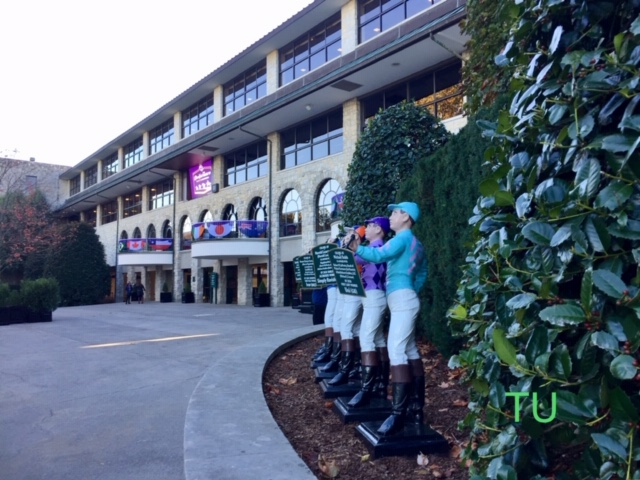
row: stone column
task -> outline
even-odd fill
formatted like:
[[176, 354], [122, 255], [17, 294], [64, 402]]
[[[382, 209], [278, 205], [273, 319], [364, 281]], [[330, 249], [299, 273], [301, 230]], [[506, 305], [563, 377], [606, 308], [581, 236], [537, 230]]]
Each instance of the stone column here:
[[182, 138], [182, 113], [180, 112], [176, 112], [173, 117], [174, 123], [174, 141], [177, 142], [181, 140]]
[[214, 123], [219, 121], [223, 118], [224, 108], [224, 89], [222, 85], [217, 85], [213, 91], [214, 105]]
[[143, 160], [149, 156], [149, 148], [150, 142], [149, 131], [144, 131], [142, 137], [143, 149], [142, 158]]
[[[279, 198], [272, 190], [269, 194], [272, 195], [271, 204], [271, 208], [268, 212], [269, 228], [269, 237], [271, 256], [271, 263], [269, 266], [269, 289], [271, 306], [283, 306], [284, 302], [284, 271], [280, 256], [279, 238], [280, 210]], [[279, 169], [280, 136], [277, 132], [267, 136], [271, 142], [271, 157], [269, 160], [269, 168], [273, 176]], [[268, 205], [269, 200], [267, 196], [266, 200]]]
[[266, 85], [267, 89], [267, 95], [275, 92], [279, 87], [279, 54], [278, 50], [274, 50], [267, 55], [266, 59], [267, 81]]
[[203, 281], [204, 279], [203, 270], [200, 266], [200, 259], [191, 258], [191, 287], [194, 294], [196, 303], [202, 303], [203, 293]]
[[342, 53], [342, 55], [352, 51], [357, 47], [359, 34], [358, 17], [358, 4], [357, 0], [351, 0], [341, 8], [341, 14]]
[[252, 305], [252, 269], [247, 258], [238, 258], [238, 305], [244, 305], [248, 306]]

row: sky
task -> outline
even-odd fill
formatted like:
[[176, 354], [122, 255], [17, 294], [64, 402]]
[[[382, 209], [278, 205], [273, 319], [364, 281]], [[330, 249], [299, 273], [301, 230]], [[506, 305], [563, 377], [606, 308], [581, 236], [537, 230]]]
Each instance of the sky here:
[[106, 2], [79, 0], [22, 0], [2, 2], [0, 6], [0, 26], [2, 33], [0, 91], [0, 157], [27, 159], [33, 157], [39, 162], [72, 166], [86, 158], [194, 84], [307, 6], [313, 0], [172, 0], [113, 0]]

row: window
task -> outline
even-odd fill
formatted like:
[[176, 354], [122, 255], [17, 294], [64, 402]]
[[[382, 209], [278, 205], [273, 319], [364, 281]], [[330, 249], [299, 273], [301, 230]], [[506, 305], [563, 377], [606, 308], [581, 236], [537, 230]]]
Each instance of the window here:
[[151, 186], [149, 187], [149, 205], [148, 210], [153, 210], [174, 204], [174, 195], [173, 180], [169, 179]]
[[26, 175], [25, 180], [25, 190], [29, 193], [34, 193], [37, 188], [37, 176], [33, 175]]
[[229, 186], [241, 183], [267, 175], [268, 171], [267, 145], [267, 141], [259, 141], [247, 147], [228, 154], [224, 156], [225, 168], [224, 185]]
[[260, 98], [266, 96], [266, 59], [251, 69], [246, 71], [224, 86], [225, 103], [224, 108], [224, 116], [228, 115], [238, 110]]
[[191, 106], [182, 112], [183, 131], [182, 132], [183, 138], [188, 136], [196, 132], [213, 123], [214, 110], [213, 101], [213, 96], [210, 95]]
[[392, 87], [363, 99], [362, 104], [362, 111], [365, 122], [377, 114], [380, 109], [385, 109], [404, 100], [411, 100], [429, 109], [432, 114], [443, 120], [462, 114], [463, 100], [461, 88], [460, 62], [456, 62], [447, 66], [425, 74], [411, 80]]
[[281, 138], [281, 169], [290, 168], [314, 160], [341, 152], [342, 152], [343, 146], [342, 110], [337, 110], [329, 114], [315, 119], [310, 122], [303, 124], [283, 132]]
[[97, 223], [97, 212], [95, 208], [84, 211], [84, 222], [89, 224], [94, 227], [96, 227]]
[[300, 196], [296, 190], [290, 190], [286, 195], [282, 203], [281, 214], [281, 236], [283, 237], [295, 235], [299, 235], [302, 233], [301, 220], [301, 211], [302, 209]]
[[285, 85], [333, 59], [339, 56], [341, 52], [341, 31], [340, 14], [336, 14], [313, 29], [280, 50], [280, 86]]
[[255, 197], [251, 203], [250, 210], [250, 219], [258, 221], [266, 221], [268, 217], [267, 211], [267, 207], [263, 199], [259, 197]]
[[163, 123], [159, 126], [149, 131], [149, 155], [153, 155], [174, 143], [174, 123], [173, 118]]
[[156, 232], [155, 228], [153, 224], [150, 224], [147, 229], [147, 238], [156, 238]]
[[343, 193], [339, 183], [333, 179], [329, 179], [323, 186], [318, 197], [316, 217], [316, 231], [318, 232], [331, 231], [331, 223], [334, 217], [333, 200], [336, 194]]
[[126, 231], [123, 230], [120, 236], [120, 239], [124, 239], [124, 240], [128, 239], [128, 235]]
[[101, 217], [102, 215], [101, 224], [103, 225], [117, 220], [118, 206], [116, 201], [112, 201], [104, 204], [102, 204], [101, 211]]
[[123, 210], [123, 217], [125, 218], [141, 213], [142, 199], [142, 191], [138, 190], [137, 192], [133, 192], [124, 197]]
[[141, 232], [139, 228], [137, 227], [136, 227], [133, 232], [133, 237], [131, 238], [137, 239], [142, 238]]
[[359, 0], [359, 26], [360, 42], [364, 42], [372, 38], [382, 32], [396, 25], [406, 19], [418, 13], [439, 2], [441, 0]]
[[173, 238], [173, 230], [172, 226], [171, 221], [167, 220], [163, 223], [162, 232], [162, 238]]
[[237, 238], [238, 234], [237, 225], [238, 216], [234, 204], [229, 204], [225, 206], [223, 211], [222, 218], [223, 220], [227, 220], [232, 221], [232, 225], [231, 232], [227, 237]]
[[201, 214], [200, 218], [200, 222], [211, 222], [214, 220], [213, 215], [210, 210], [206, 210]]
[[85, 189], [97, 183], [97, 165], [93, 165], [95, 166], [88, 168], [85, 172], [84, 183], [84, 187]]
[[74, 195], [80, 192], [80, 175], [78, 175], [70, 180], [69, 185], [69, 190], [70, 196]]
[[185, 217], [182, 222], [182, 227], [181, 250], [190, 250], [192, 241], [192, 225], [191, 221], [189, 217]]
[[142, 160], [143, 146], [143, 142], [141, 137], [135, 141], [131, 143], [124, 147], [124, 168], [128, 168]]
[[102, 166], [102, 178], [103, 180], [114, 174], [118, 172], [119, 168], [119, 163], [118, 154], [119, 153], [115, 152], [109, 156], [104, 160]]

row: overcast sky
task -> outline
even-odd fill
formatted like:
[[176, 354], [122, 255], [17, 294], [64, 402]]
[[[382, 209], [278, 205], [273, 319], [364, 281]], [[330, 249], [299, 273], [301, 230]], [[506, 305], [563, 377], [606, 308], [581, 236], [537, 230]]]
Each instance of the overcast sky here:
[[0, 5], [0, 26], [2, 34], [0, 92], [0, 155], [24, 159], [35, 157], [37, 161], [72, 166], [87, 157], [198, 81], [308, 5], [313, 0], [173, 0], [111, 0], [107, 2], [72, 0], [7, 0]]

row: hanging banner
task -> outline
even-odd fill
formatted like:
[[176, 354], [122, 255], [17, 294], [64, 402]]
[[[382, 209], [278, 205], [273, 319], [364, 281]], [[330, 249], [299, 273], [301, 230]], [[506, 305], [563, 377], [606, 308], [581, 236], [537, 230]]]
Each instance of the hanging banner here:
[[211, 192], [213, 179], [212, 172], [212, 160], [210, 159], [203, 162], [200, 165], [189, 168], [189, 174], [191, 190], [191, 199], [198, 198]]
[[153, 238], [149, 238], [148, 243], [151, 250], [156, 251], [165, 251], [172, 250], [173, 243], [172, 239]]
[[220, 238], [228, 236], [232, 232], [233, 228], [233, 220], [222, 220], [216, 221], [206, 222], [206, 227], [210, 237], [216, 238]]
[[243, 220], [238, 221], [238, 230], [245, 236], [251, 238], [265, 238], [267, 235], [268, 225], [267, 221]]
[[134, 252], [141, 251], [145, 250], [145, 246], [146, 242], [145, 239], [129, 239], [127, 242], [127, 248], [130, 252]]

